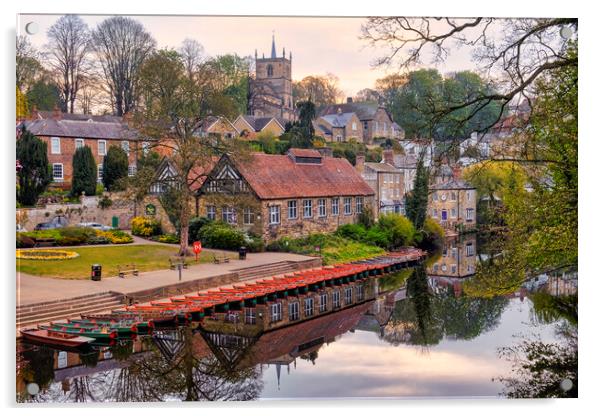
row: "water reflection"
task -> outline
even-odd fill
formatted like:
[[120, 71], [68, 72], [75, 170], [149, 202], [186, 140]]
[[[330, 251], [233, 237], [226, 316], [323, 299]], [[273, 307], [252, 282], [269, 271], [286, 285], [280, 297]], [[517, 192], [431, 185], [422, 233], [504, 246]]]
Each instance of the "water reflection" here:
[[[467, 244], [476, 245], [476, 240], [470, 238], [450, 243], [447, 254], [428, 264], [376, 279], [287, 296], [278, 301], [281, 307], [273, 308], [272, 303], [255, 306], [253, 313], [244, 309], [219, 315], [196, 326], [160, 329], [150, 336], [120, 342], [113, 346], [99, 346], [87, 351], [62, 351], [21, 343], [17, 353], [17, 376], [18, 400], [44, 402], [253, 400], [264, 397], [443, 396], [460, 396], [557, 397], [577, 395], [577, 294], [576, 275], [568, 273], [540, 276], [509, 295], [484, 298], [468, 296], [463, 290], [468, 278], [457, 275], [468, 271], [474, 256], [465, 256]], [[26, 394], [26, 385], [32, 381], [40, 385], [41, 393], [33, 397]], [[559, 388], [559, 383], [567, 377], [575, 384], [566, 393]], [[326, 311], [320, 314], [321, 293], [327, 296]], [[456, 264], [456, 275], [440, 274], [444, 263], [448, 272]], [[527, 331], [532, 333], [518, 344], [515, 337]], [[272, 319], [276, 312], [283, 314], [280, 320]], [[314, 306], [309, 316], [305, 307]]]

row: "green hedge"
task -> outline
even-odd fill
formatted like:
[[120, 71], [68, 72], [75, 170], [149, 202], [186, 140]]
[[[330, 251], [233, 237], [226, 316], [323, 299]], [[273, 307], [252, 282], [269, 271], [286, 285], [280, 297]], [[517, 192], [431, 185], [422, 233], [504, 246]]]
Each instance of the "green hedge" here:
[[204, 247], [211, 248], [229, 250], [237, 250], [242, 246], [246, 247], [249, 251], [254, 252], [263, 251], [264, 247], [262, 240], [258, 236], [249, 235], [229, 224], [219, 221], [214, 221], [205, 224], [198, 229], [197, 238], [201, 242]]
[[386, 249], [392, 249], [403, 246], [415, 244], [419, 236], [412, 224], [406, 217], [398, 214], [390, 213], [381, 215], [376, 223], [372, 227], [368, 228], [361, 224], [347, 224], [338, 228], [335, 234], [342, 237], [371, 245], [374, 245]]

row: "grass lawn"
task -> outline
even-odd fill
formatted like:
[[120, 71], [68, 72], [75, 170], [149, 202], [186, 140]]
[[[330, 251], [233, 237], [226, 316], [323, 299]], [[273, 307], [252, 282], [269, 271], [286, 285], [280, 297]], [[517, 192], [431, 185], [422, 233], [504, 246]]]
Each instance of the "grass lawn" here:
[[[90, 279], [90, 267], [93, 263], [102, 265], [102, 277], [118, 276], [118, 265], [135, 264], [139, 271], [149, 271], [169, 268], [169, 257], [174, 256], [178, 250], [178, 246], [156, 245], [113, 245], [100, 247], [86, 247], [67, 249], [78, 253], [79, 257], [73, 259], [48, 261], [42, 260], [23, 260], [17, 259], [17, 270], [28, 274], [69, 279]], [[205, 251], [199, 257], [200, 262], [204, 263], [213, 261], [213, 255]], [[188, 258], [189, 263], [194, 264], [195, 258], [193, 256]]]

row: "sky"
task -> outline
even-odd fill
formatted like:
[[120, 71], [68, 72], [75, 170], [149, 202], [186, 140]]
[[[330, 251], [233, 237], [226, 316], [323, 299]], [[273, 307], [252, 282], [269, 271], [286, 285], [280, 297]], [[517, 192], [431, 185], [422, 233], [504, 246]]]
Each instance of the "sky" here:
[[[277, 52], [280, 57], [284, 46], [287, 57], [291, 51], [293, 55], [293, 80], [299, 80], [308, 75], [335, 74], [339, 79], [339, 87], [346, 96], [353, 96], [362, 88], [373, 88], [375, 80], [397, 70], [372, 67], [371, 63], [378, 57], [384, 54], [384, 50], [368, 46], [365, 41], [359, 39], [361, 25], [367, 19], [354, 17], [341, 18], [325, 17], [257, 17], [216, 16], [131, 16], [143, 24], [156, 40], [159, 48], [168, 47], [178, 48], [185, 38], [195, 39], [202, 44], [207, 55], [219, 55], [233, 53], [243, 56], [253, 56], [256, 48], [259, 56], [270, 53], [272, 32], [275, 36]], [[35, 46], [42, 48], [47, 41], [46, 31], [61, 15], [30, 15], [19, 15], [18, 33], [27, 35]], [[470, 59], [470, 50], [455, 50], [444, 65], [436, 66], [442, 73], [476, 68]], [[83, 15], [84, 19], [92, 29], [108, 16], [104, 15]], [[24, 29], [29, 22], [36, 22], [39, 31], [33, 35], [28, 35]]]

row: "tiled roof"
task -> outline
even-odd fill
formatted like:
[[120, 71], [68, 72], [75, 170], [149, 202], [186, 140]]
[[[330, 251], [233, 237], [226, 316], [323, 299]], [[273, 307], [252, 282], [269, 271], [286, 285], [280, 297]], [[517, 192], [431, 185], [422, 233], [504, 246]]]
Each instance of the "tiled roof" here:
[[340, 109], [342, 113], [355, 113], [360, 120], [370, 120], [374, 118], [377, 111], [379, 107], [379, 104], [374, 102], [359, 102], [355, 103], [350, 103], [334, 104], [326, 106], [320, 113], [323, 117], [324, 115], [337, 114], [338, 110]]
[[[264, 199], [358, 195], [366, 196], [373, 195], [374, 191], [370, 187], [361, 177], [350, 163], [343, 158], [322, 157], [322, 164], [312, 164], [296, 163], [287, 155], [270, 155], [262, 153], [255, 153], [235, 164], [259, 198]], [[316, 157], [313, 152], [319, 153], [313, 150], [310, 157]], [[306, 150], [302, 150], [300, 154], [305, 154]]]
[[473, 186], [472, 186], [465, 181], [461, 179], [453, 179], [443, 183], [433, 185], [429, 187], [432, 190], [439, 190], [460, 189], [477, 189]]
[[370, 162], [366, 162], [364, 165], [375, 171], [381, 172], [396, 173], [401, 173], [399, 170], [387, 163], [382, 162], [380, 163]]
[[[83, 114], [61, 113], [61, 119], [65, 120], [80, 121], [88, 121], [88, 120], [104, 122], [121, 122], [123, 118], [119, 116], [111, 115], [99, 115]], [[38, 111], [31, 115], [33, 119], [53, 119], [54, 111]]]
[[321, 153], [317, 150], [313, 149], [292, 148], [287, 152], [293, 156], [298, 157], [300, 157], [321, 158], [322, 157]]
[[243, 115], [242, 118], [257, 132], [261, 131], [273, 118], [284, 128], [286, 123], [285, 120], [278, 117], [261, 117], [249, 115]]
[[24, 122], [26, 128], [36, 136], [48, 136], [99, 139], [124, 139], [135, 140], [137, 137], [135, 130], [129, 129], [125, 123], [121, 122], [106, 122], [46, 119], [38, 119], [34, 120], [29, 120]]
[[339, 127], [344, 128], [348, 124], [355, 113], [350, 112], [346, 113], [342, 113], [330, 114], [320, 117], [325, 120], [329, 124], [333, 127]]

